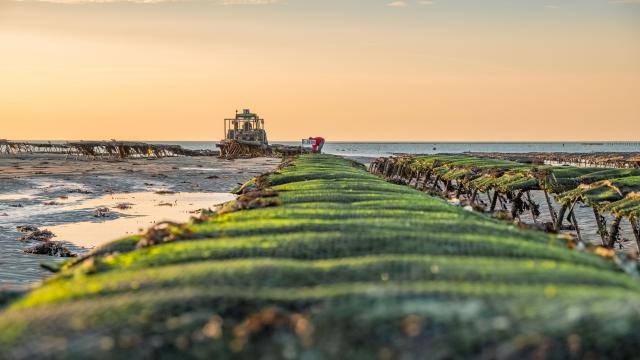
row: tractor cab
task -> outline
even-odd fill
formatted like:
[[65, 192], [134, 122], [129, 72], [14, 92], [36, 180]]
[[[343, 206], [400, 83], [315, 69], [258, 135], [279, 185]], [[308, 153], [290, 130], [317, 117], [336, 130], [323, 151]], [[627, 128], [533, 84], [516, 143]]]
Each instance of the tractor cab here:
[[245, 109], [240, 113], [236, 112], [235, 118], [225, 119], [224, 122], [225, 140], [234, 140], [243, 143], [255, 145], [268, 145], [268, 142], [266, 132], [264, 128], [264, 119], [259, 118], [258, 114], [251, 113], [250, 109]]

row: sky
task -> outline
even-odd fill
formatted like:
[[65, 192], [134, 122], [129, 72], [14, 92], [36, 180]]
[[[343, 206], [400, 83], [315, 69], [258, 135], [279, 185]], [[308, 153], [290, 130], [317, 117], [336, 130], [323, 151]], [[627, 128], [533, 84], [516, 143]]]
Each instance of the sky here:
[[640, 0], [244, 0], [0, 0], [0, 139], [103, 140], [220, 140], [223, 136], [223, 119], [246, 107], [264, 117], [270, 140], [294, 140], [320, 135], [331, 141], [591, 141], [640, 140]]

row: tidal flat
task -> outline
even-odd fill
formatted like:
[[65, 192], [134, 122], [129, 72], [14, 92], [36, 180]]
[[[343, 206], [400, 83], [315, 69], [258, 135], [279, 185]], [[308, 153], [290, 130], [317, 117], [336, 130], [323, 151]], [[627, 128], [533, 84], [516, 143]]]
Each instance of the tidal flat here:
[[156, 159], [96, 160], [70, 158], [60, 155], [30, 154], [17, 157], [0, 157], [0, 288], [30, 286], [50, 274], [40, 264], [63, 261], [62, 257], [28, 254], [23, 251], [38, 242], [34, 241], [18, 241], [24, 235], [16, 227], [27, 225], [50, 231], [56, 236], [51, 240], [59, 241], [73, 253], [80, 255], [105, 242], [134, 233], [165, 220], [183, 222], [202, 209], [207, 209], [234, 198], [229, 192], [240, 183], [252, 177], [274, 169], [280, 163], [280, 159], [268, 158], [226, 160], [215, 157], [172, 157]]

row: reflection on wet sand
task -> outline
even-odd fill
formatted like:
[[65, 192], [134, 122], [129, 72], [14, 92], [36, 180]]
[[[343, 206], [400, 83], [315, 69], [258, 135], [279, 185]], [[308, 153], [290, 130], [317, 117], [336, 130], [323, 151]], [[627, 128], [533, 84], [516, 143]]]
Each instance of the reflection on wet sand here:
[[134, 193], [109, 194], [98, 198], [89, 199], [65, 206], [62, 210], [68, 211], [105, 208], [109, 210], [103, 215], [99, 216], [95, 215], [93, 220], [46, 227], [56, 235], [56, 239], [89, 248], [100, 245], [112, 240], [137, 233], [158, 222], [167, 221], [183, 222], [189, 219], [198, 209], [208, 209], [217, 204], [232, 200], [234, 196], [228, 193], [189, 193], [159, 194], [152, 192], [138, 192]]

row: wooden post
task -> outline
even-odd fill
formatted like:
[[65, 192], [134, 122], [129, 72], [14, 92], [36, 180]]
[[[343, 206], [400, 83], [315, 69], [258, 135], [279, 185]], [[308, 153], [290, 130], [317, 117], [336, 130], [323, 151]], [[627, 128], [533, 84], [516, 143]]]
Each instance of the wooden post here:
[[421, 189], [422, 191], [426, 190], [429, 181], [431, 177], [431, 170], [428, 170], [425, 175], [425, 177], [422, 188]]
[[562, 205], [559, 213], [556, 219], [555, 225], [554, 228], [556, 232], [559, 231], [562, 225], [564, 217], [565, 214], [568, 206], [565, 204], [566, 205]]
[[396, 166], [391, 176], [392, 181], [393, 180], [397, 179], [400, 175], [402, 167], [400, 166]]
[[568, 211], [569, 216], [567, 216], [567, 220], [570, 221], [570, 217], [571, 215], [574, 211], [574, 209], [578, 201], [577, 199], [572, 202], [570, 207], [568, 208], [569, 212]]
[[463, 189], [463, 186], [461, 182], [459, 181], [458, 180], [458, 185], [457, 190], [455, 196], [457, 198], [459, 198]]
[[512, 219], [515, 219], [517, 216], [517, 210], [516, 205], [517, 203], [521, 198], [523, 194], [523, 192], [521, 189], [513, 200], [511, 206], [511, 215]]
[[580, 229], [574, 211], [572, 211], [571, 214], [571, 219], [574, 226], [576, 230], [576, 232], [578, 239], [579, 242], [583, 242], [581, 235]]
[[432, 190], [435, 191], [437, 189], [439, 180], [440, 180], [440, 176], [438, 175], [435, 180], [433, 185]]
[[[412, 185], [410, 184], [412, 184], [415, 173], [413, 170], [410, 170], [410, 173], [409, 173], [407, 186], [411, 187]], [[417, 179], [416, 182], [417, 184]]]
[[640, 229], [638, 225], [638, 220], [637, 220], [634, 218], [630, 218], [629, 220], [631, 224], [632, 228], [636, 241], [636, 243], [638, 247], [638, 251], [640, 251]]
[[451, 180], [449, 180], [445, 182], [444, 190], [443, 191], [443, 195], [446, 197], [448, 194], [451, 184]]
[[620, 223], [622, 219], [622, 217], [620, 216], [616, 216], [611, 224], [609, 232], [609, 237], [607, 245], [608, 248], [613, 248], [616, 240], [617, 240], [619, 233]]
[[606, 246], [606, 239], [608, 235], [607, 233], [606, 224], [607, 223], [603, 224], [602, 219], [596, 207], [594, 205], [592, 208], [596, 219], [596, 223], [598, 228], [598, 234], [600, 235], [602, 243], [602, 246]]
[[475, 202], [477, 196], [478, 190], [476, 189], [474, 190], [473, 191], [472, 196], [470, 200], [470, 205], [473, 205]]
[[415, 177], [415, 182], [413, 187], [416, 189], [418, 189], [419, 186], [422, 173], [420, 171], [416, 170], [415, 171], [414, 173]]
[[418, 189], [420, 182], [421, 175], [422, 175], [420, 171], [416, 170], [415, 173], [415, 181], [414, 188], [417, 189]]
[[389, 159], [387, 159], [384, 164], [384, 166], [382, 174], [385, 177], [387, 177], [389, 172], [390, 172], [391, 162]]
[[506, 211], [507, 209], [506, 203], [505, 201], [507, 200], [503, 200], [503, 197], [499, 195], [498, 199], [501, 206], [502, 210]]
[[491, 200], [490, 212], [494, 212], [497, 202], [499, 194], [498, 190], [496, 188], [494, 191], [493, 197]]
[[534, 223], [535, 224], [537, 224], [537, 219], [535, 214], [533, 210], [533, 202], [530, 195], [530, 191], [528, 191], [526, 192], [527, 198], [528, 203], [529, 201], [529, 206], [530, 216], [531, 216]]
[[544, 193], [548, 207], [550, 213], [551, 219], [554, 224], [557, 222], [557, 217], [555, 211], [553, 207], [548, 193], [545, 188]]

